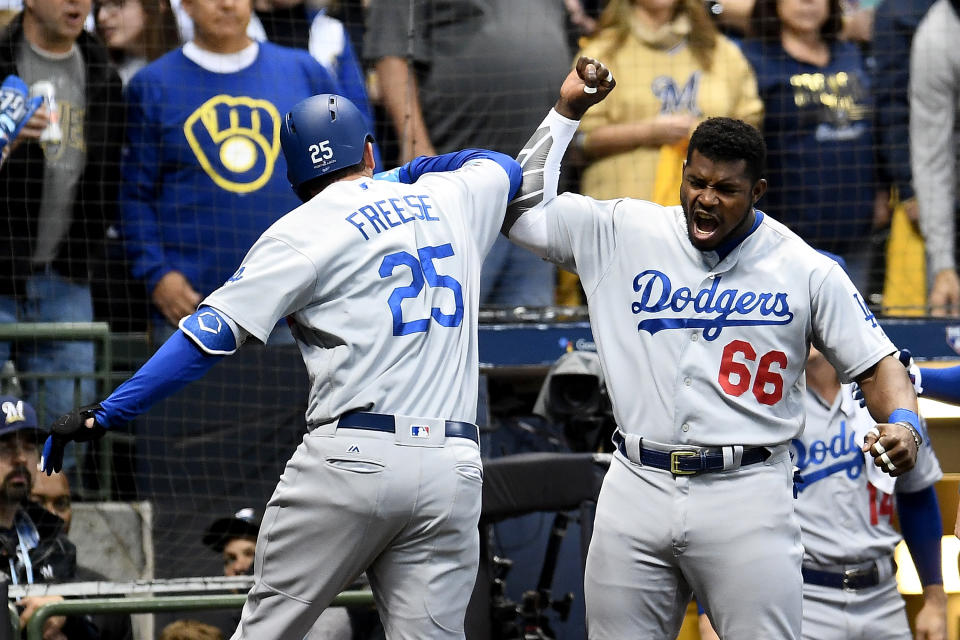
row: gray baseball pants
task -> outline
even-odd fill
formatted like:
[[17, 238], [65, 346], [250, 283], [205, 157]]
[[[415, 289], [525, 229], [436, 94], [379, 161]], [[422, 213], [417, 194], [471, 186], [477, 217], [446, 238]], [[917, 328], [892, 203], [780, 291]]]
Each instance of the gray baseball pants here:
[[305, 637], [314, 621], [336, 596], [366, 569], [388, 640], [464, 639], [464, 614], [475, 582], [479, 558], [478, 522], [481, 504], [482, 470], [478, 445], [468, 439], [451, 437], [439, 446], [413, 446], [396, 442], [394, 434], [342, 428], [331, 434], [308, 433], [288, 464], [265, 511], [259, 534], [254, 569], [255, 584], [249, 593], [233, 640], [291, 640]]

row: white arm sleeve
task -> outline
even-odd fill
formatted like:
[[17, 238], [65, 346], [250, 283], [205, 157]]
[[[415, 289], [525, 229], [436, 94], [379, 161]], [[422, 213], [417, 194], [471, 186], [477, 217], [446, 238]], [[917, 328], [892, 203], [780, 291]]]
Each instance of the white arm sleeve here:
[[514, 242], [532, 251], [541, 257], [545, 257], [548, 239], [546, 217], [543, 206], [556, 198], [560, 174], [561, 161], [579, 125], [579, 121], [567, 119], [552, 109], [516, 158], [523, 169], [523, 182], [515, 198], [509, 203], [502, 231]]

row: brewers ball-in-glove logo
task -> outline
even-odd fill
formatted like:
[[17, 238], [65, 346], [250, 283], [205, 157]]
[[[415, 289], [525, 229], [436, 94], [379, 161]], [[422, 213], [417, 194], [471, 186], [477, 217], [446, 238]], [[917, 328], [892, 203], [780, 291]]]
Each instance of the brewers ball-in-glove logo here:
[[266, 100], [218, 95], [208, 100], [189, 116], [184, 125], [185, 136], [202, 168], [218, 186], [233, 193], [250, 193], [263, 187], [272, 175], [280, 149], [279, 137], [281, 117], [276, 107]]

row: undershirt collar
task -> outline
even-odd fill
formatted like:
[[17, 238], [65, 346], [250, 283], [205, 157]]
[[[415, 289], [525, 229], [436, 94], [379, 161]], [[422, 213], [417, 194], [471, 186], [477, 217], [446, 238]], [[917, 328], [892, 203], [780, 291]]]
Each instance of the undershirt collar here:
[[725, 258], [760, 226], [764, 217], [763, 211], [754, 210], [755, 219], [752, 226], [745, 234], [724, 243], [713, 250], [721, 261]]
[[245, 48], [237, 52], [228, 54], [215, 53], [202, 49], [191, 40], [182, 47], [183, 55], [206, 70], [214, 73], [227, 74], [238, 72], [252, 65], [256, 60], [259, 50], [259, 43], [254, 41]]

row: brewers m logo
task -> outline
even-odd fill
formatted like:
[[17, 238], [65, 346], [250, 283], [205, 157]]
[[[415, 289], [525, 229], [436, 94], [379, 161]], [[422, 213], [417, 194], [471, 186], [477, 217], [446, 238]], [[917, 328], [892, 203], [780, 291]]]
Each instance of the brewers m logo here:
[[704, 115], [697, 104], [701, 75], [701, 71], [695, 71], [681, 88], [675, 79], [666, 75], [655, 77], [651, 87], [654, 94], [661, 102], [660, 114], [665, 115], [677, 113], [689, 113], [697, 117]]
[[264, 186], [271, 178], [280, 149], [279, 137], [281, 117], [276, 107], [268, 101], [246, 97], [235, 97], [221, 94], [209, 99], [193, 112], [185, 121], [184, 132], [188, 143], [204, 171], [220, 187], [230, 192], [242, 194], [256, 191]]

